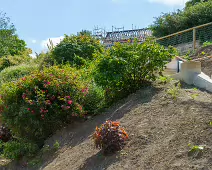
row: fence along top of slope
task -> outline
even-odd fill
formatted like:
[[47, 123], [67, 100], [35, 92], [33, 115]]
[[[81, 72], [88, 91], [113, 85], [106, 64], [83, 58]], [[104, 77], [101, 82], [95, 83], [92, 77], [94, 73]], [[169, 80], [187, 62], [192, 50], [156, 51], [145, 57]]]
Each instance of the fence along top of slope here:
[[175, 33], [162, 37], [154, 39], [162, 45], [167, 46], [171, 45], [172, 46], [180, 45], [181, 44], [191, 43], [193, 51], [196, 47], [206, 41], [211, 41], [212, 39], [212, 22], [209, 23], [201, 25], [191, 28]]

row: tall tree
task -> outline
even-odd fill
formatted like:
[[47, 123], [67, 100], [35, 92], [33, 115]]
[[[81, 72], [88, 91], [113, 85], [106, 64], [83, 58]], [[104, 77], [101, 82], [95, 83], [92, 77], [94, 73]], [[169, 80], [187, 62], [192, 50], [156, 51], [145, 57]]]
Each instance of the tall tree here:
[[88, 30], [83, 30], [77, 33], [78, 36], [82, 35], [91, 36], [92, 34], [92, 32]]
[[210, 0], [188, 0], [190, 1], [186, 2], [185, 7], [186, 5], [186, 8], [190, 7], [202, 2], [207, 2]]
[[24, 40], [19, 39], [18, 35], [16, 34], [16, 30], [14, 24], [10, 22], [10, 18], [6, 16], [6, 14], [0, 11], [0, 57], [7, 55], [13, 55], [11, 56], [18, 55], [24, 51], [26, 50], [26, 44]]
[[167, 13], [163, 13], [161, 16], [157, 17], [151, 26], [150, 26], [153, 32], [153, 36], [160, 37], [165, 36], [170, 34], [200, 25], [212, 22], [212, 0], [204, 1], [195, 4], [194, 1], [197, 2], [197, 1], [193, 0], [194, 5], [193, 5], [182, 10], [178, 10], [174, 12]]

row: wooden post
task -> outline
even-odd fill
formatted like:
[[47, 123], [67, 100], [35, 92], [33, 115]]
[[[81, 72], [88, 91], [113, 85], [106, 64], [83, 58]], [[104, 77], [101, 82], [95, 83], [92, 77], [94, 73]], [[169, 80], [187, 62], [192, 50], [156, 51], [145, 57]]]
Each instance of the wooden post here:
[[193, 51], [195, 51], [196, 47], [196, 28], [193, 28]]

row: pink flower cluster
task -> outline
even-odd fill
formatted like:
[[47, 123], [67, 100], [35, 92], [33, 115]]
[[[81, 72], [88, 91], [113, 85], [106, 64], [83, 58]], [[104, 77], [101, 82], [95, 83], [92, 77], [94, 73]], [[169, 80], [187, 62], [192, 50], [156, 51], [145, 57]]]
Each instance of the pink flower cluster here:
[[86, 89], [82, 89], [82, 94], [83, 92], [85, 97], [88, 93], [89, 91], [89, 88], [84, 88]]

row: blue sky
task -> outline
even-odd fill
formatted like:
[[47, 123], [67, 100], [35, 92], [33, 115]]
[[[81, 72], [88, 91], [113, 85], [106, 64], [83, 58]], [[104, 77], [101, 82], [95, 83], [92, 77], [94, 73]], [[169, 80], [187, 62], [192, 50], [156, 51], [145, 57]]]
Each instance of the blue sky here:
[[0, 11], [6, 12], [11, 19], [11, 21], [15, 24], [19, 37], [27, 42], [28, 47], [39, 53], [40, 52], [45, 49], [45, 45], [48, 39], [52, 38], [55, 43], [59, 42], [64, 34], [75, 34], [83, 29], [93, 30], [94, 26], [105, 27], [107, 31], [111, 31], [112, 25], [118, 27], [124, 27], [126, 29], [132, 29], [132, 24], [138, 28], [142, 28], [147, 27], [154, 21], [154, 17], [158, 16], [163, 12], [167, 12], [182, 8], [186, 0], [0, 0]]

